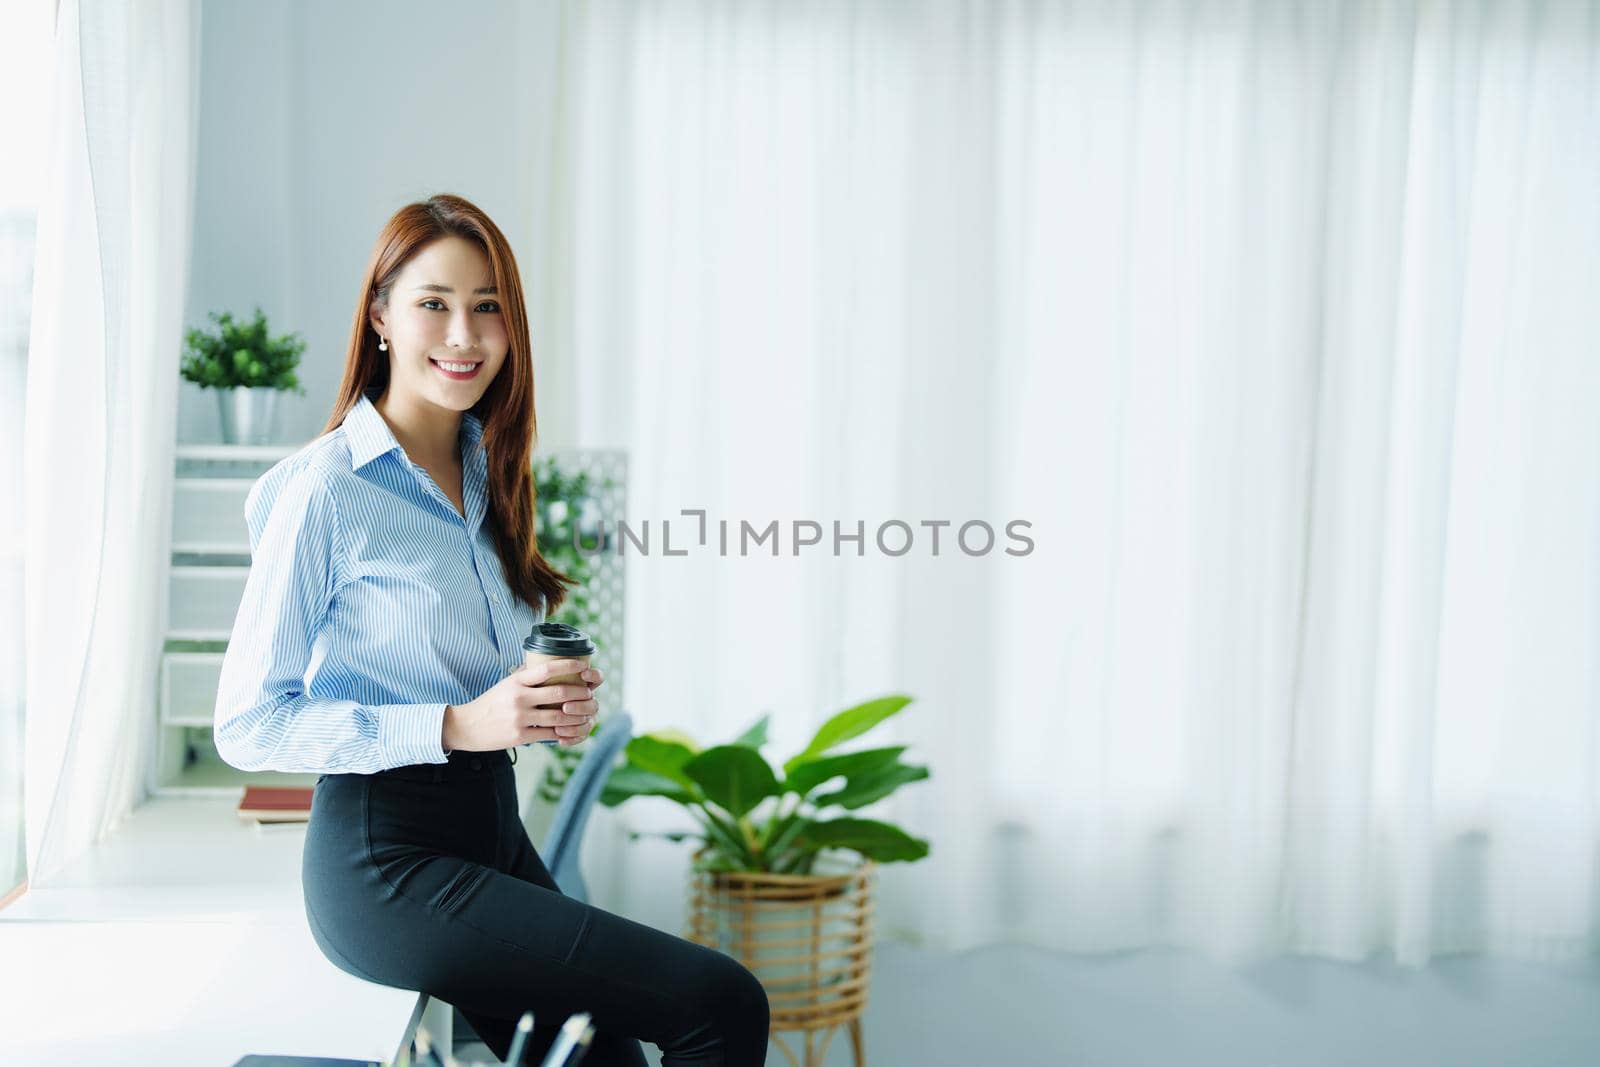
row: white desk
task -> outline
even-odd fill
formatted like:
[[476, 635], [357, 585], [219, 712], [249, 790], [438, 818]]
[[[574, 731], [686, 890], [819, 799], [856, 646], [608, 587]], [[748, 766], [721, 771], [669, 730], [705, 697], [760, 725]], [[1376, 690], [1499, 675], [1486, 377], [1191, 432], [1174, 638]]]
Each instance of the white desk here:
[[22, 1064], [107, 1063], [227, 1067], [248, 1052], [273, 1052], [392, 1061], [416, 1024], [419, 994], [362, 981], [335, 968], [321, 953], [306, 926], [299, 877], [304, 824], [257, 828], [237, 818], [235, 798], [155, 798], [134, 811], [109, 837], [50, 886], [33, 889], [0, 913], [0, 1017], [6, 1020], [4, 1058]]

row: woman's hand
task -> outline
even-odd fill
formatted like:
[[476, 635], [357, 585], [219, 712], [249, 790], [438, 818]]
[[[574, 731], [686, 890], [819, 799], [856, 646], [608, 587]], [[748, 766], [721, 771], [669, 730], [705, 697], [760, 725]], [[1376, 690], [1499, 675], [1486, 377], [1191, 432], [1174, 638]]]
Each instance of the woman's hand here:
[[[592, 732], [593, 720], [593, 715], [598, 713], [598, 703], [591, 698], [587, 703], [594, 707], [589, 722], [581, 728], [581, 732], [574, 736], [563, 738], [559, 741], [560, 747], [573, 747], [584, 742]], [[598, 668], [590, 667], [581, 672], [580, 677], [587, 683], [591, 693], [603, 683], [605, 677]]]
[[587, 683], [592, 673], [596, 677], [593, 686], [604, 680], [598, 669], [585, 669], [579, 660], [564, 659], [544, 661], [517, 669], [470, 703], [446, 706], [442, 743], [447, 750], [490, 751], [536, 741], [555, 740], [568, 746], [584, 741], [590, 732], [598, 705], [592, 696], [592, 684], [546, 684], [549, 678], [577, 674]]

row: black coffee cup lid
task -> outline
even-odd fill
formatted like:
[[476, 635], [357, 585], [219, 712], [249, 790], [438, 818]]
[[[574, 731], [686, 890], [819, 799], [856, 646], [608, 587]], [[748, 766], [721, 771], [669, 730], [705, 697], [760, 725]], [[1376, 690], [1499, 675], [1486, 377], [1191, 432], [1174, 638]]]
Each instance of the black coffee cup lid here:
[[536, 624], [523, 643], [524, 652], [532, 651], [542, 655], [552, 655], [562, 657], [576, 657], [592, 655], [596, 646], [581, 630], [566, 624], [548, 621]]

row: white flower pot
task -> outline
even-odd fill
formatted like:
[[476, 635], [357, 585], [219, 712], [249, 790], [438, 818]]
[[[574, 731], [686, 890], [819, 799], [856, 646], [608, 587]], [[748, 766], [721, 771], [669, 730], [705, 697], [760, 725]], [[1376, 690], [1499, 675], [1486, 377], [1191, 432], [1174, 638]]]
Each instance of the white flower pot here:
[[223, 441], [230, 444], [266, 444], [275, 442], [279, 389], [267, 387], [236, 387], [217, 390]]

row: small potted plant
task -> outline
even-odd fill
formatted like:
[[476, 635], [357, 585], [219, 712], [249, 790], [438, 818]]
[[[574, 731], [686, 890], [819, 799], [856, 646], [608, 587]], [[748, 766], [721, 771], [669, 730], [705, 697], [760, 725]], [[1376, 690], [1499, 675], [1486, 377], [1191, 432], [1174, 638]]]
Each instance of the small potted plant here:
[[306, 395], [294, 372], [306, 344], [296, 333], [270, 337], [264, 314], [258, 306], [250, 322], [236, 322], [230, 312], [209, 313], [218, 328], [213, 332], [190, 327], [186, 332], [181, 377], [202, 387], [217, 389], [223, 440], [231, 444], [268, 444], [275, 436], [278, 394], [284, 390]]
[[610, 808], [638, 796], [661, 796], [681, 805], [698, 826], [697, 831], [629, 834], [699, 842], [691, 866], [688, 938], [734, 955], [761, 979], [769, 995], [772, 1031], [805, 1030], [807, 1063], [822, 1063], [828, 1040], [814, 1053], [814, 1032], [847, 1028], [857, 1064], [863, 1060], [860, 1020], [866, 1000], [872, 942], [873, 889], [877, 863], [917, 861], [929, 853], [929, 843], [885, 822], [835, 813], [859, 809], [888, 796], [903, 785], [930, 777], [927, 767], [901, 762], [904, 744], [837, 753], [836, 749], [901, 711], [912, 698], [890, 694], [841, 711], [822, 725], [805, 748], [783, 764], [781, 778], [759, 751], [767, 741], [768, 715], [731, 743], [703, 749], [679, 731], [658, 731], [633, 738], [626, 747], [626, 761], [612, 771], [599, 800]]

